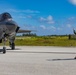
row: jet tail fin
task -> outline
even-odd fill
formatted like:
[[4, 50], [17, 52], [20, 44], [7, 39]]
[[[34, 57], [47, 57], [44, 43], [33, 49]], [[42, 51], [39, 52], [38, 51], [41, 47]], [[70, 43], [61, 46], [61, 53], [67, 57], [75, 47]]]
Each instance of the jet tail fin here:
[[73, 32], [76, 36], [76, 32], [73, 28]]

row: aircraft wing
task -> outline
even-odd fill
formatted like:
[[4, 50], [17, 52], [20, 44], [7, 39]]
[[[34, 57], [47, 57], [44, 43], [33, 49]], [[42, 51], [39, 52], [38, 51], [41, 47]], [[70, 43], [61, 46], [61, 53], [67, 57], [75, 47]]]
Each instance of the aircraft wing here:
[[30, 33], [32, 31], [30, 30], [18, 30], [17, 34], [18, 33]]

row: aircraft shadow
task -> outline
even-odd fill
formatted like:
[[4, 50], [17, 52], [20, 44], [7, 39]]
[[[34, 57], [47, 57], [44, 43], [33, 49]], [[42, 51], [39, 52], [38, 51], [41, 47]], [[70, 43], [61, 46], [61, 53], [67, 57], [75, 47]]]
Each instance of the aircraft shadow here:
[[67, 58], [63, 59], [47, 59], [47, 61], [65, 61], [72, 60], [76, 60], [76, 59], [72, 58]]
[[[22, 50], [20, 48], [16, 48], [14, 50]], [[13, 49], [5, 49], [7, 50], [11, 50]]]
[[[13, 49], [16, 50], [22, 50], [19, 48], [15, 48], [17, 49]], [[11, 49], [5, 49], [9, 51], [10, 50], [14, 51]], [[4, 51], [2, 50], [4, 49], [0, 49], [0, 52]]]
[[[39, 52], [33, 51], [25, 51], [27, 50], [23, 51], [19, 48], [17, 48], [16, 47], [15, 52], [17, 51], [17, 53], [35, 53], [44, 54], [42, 53], [49, 54], [76, 54], [75, 52], [43, 52], [39, 51], [41, 52], [37, 51]], [[7, 49], [7, 50], [11, 50], [12, 49]], [[19, 51], [16, 50], [21, 50]], [[12, 50], [12, 51], [13, 51], [14, 50]]]
[[[10, 51], [17, 53], [32, 53], [37, 54], [35, 53], [44, 54], [42, 53], [47, 54], [76, 54], [75, 52], [43, 52], [39, 51], [41, 52], [37, 51], [39, 52], [35, 51], [25, 51], [27, 50], [23, 51], [19, 48], [16, 48], [15, 51], [11, 50], [12, 49], [7, 49], [8, 53]], [[20, 51], [17, 51], [18, 50]]]
[[1, 53], [3, 50], [4, 49], [0, 49], [0, 50], [0, 54], [4, 54], [2, 53]]

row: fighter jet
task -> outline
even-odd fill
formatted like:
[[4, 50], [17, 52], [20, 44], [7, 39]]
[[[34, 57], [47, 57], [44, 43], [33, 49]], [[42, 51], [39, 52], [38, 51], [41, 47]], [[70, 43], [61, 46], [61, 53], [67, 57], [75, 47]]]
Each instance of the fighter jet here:
[[0, 43], [4, 42], [3, 43], [3, 47], [2, 51], [4, 55], [6, 52], [6, 39], [9, 39], [9, 44], [12, 50], [16, 49], [15, 48], [15, 42], [14, 44], [16, 34], [19, 33], [27, 32], [31, 32], [31, 30], [20, 30], [20, 28], [16, 22], [14, 20], [13, 22], [12, 16], [7, 12], [3, 12], [5, 13], [0, 14]]

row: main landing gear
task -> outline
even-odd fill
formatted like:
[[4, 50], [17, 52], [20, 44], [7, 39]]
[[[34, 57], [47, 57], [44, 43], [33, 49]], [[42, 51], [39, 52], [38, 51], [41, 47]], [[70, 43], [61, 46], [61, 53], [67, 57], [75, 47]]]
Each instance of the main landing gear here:
[[13, 43], [9, 42], [11, 49], [14, 50], [15, 48], [15, 43]]
[[2, 51], [4, 55], [6, 52], [6, 47], [5, 46], [6, 40], [5, 36], [3, 39], [3, 50]]
[[3, 47], [3, 54], [7, 53], [6, 52], [6, 47]]

